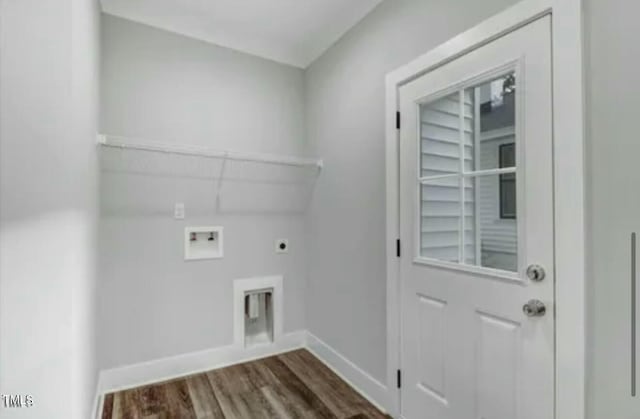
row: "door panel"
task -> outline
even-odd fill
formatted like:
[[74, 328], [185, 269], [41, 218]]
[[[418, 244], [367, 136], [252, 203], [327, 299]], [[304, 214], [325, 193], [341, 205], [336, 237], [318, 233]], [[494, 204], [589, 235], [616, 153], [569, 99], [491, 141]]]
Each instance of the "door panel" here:
[[435, 394], [437, 398], [446, 400], [445, 379], [445, 359], [446, 349], [445, 345], [446, 315], [447, 306], [446, 302], [422, 295], [418, 295], [418, 313], [419, 317], [418, 322], [420, 326], [419, 335], [419, 350], [420, 356], [419, 375], [419, 385], [426, 391]]
[[[546, 16], [430, 72], [400, 88], [400, 108], [402, 120], [400, 151], [400, 236], [410, 249], [401, 259], [402, 305], [402, 414], [406, 419], [423, 418], [446, 419], [552, 419], [554, 407], [553, 231], [550, 18]], [[548, 308], [544, 315], [530, 318], [523, 313], [523, 304], [535, 299]], [[527, 266], [534, 264], [544, 267], [547, 276], [540, 282], [527, 278]]]
[[520, 325], [506, 318], [501, 318], [486, 313], [476, 312], [476, 328], [477, 332], [476, 345], [477, 374], [475, 391], [478, 396], [477, 417], [482, 418], [509, 419], [517, 418], [518, 381], [520, 373]]

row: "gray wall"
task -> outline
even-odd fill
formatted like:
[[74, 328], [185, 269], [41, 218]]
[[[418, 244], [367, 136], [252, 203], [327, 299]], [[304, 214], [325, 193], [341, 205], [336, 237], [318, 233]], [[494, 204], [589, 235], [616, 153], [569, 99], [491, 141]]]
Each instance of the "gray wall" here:
[[86, 264], [86, 271], [83, 276], [75, 279], [72, 288], [73, 308], [74, 348], [73, 357], [77, 365], [73, 372], [74, 391], [73, 396], [78, 403], [84, 403], [72, 417], [86, 418], [93, 414], [98, 374], [98, 368], [96, 340], [97, 314], [98, 259], [99, 171], [97, 148], [95, 142], [99, 118], [100, 24], [100, 8], [98, 0], [72, 0], [71, 70], [72, 114], [72, 137], [76, 143], [76, 147], [65, 154], [67, 160], [77, 160], [77, 167], [73, 176], [73, 183], [77, 189], [77, 205], [84, 212], [85, 222], [82, 239], [73, 255], [80, 262]]
[[311, 331], [376, 378], [384, 382], [386, 374], [385, 216], [384, 165], [384, 78], [386, 73], [409, 61], [512, 4], [514, 0], [469, 1], [427, 0], [389, 0], [384, 2], [307, 69], [305, 77], [307, 120], [307, 136], [311, 151], [324, 159], [326, 169], [318, 181], [309, 217], [309, 272], [307, 288], [307, 326]]
[[589, 212], [587, 222], [589, 262], [588, 345], [588, 406], [589, 418], [631, 419], [640, 417], [640, 399], [630, 398], [630, 315], [630, 232], [640, 232], [640, 195], [637, 188], [640, 183], [637, 160], [640, 150], [637, 121], [640, 86], [636, 81], [640, 54], [639, 34], [637, 17], [640, 13], [640, 3], [624, 0], [586, 0], [586, 59], [588, 105], [587, 124], [588, 139], [587, 160], [588, 173], [587, 206]]
[[1, 418], [87, 418], [94, 401], [96, 382], [95, 354], [92, 331], [95, 327], [95, 235], [97, 216], [97, 166], [95, 147], [97, 112], [98, 3], [91, 0], [0, 0], [0, 360], [0, 394], [31, 394], [35, 400], [33, 408], [11, 409], [0, 408]]
[[[303, 211], [313, 184], [314, 173], [235, 162], [227, 165], [219, 209], [216, 205], [217, 180], [221, 167], [221, 161], [163, 156], [152, 153], [111, 150], [102, 152], [101, 214], [100, 305], [99, 344], [102, 369], [231, 344], [233, 339], [232, 284], [234, 279], [277, 274], [284, 274], [284, 332], [304, 329], [304, 295], [306, 256]], [[303, 105], [303, 71], [298, 69], [103, 14], [102, 111], [101, 132], [161, 142], [176, 142], [240, 151], [303, 155], [305, 151]], [[225, 257], [221, 260], [183, 261], [183, 230], [186, 225], [222, 225], [225, 230]], [[274, 240], [288, 237], [291, 251], [287, 254], [275, 254]], [[187, 218], [179, 221], [172, 218], [174, 202], [185, 202]]]

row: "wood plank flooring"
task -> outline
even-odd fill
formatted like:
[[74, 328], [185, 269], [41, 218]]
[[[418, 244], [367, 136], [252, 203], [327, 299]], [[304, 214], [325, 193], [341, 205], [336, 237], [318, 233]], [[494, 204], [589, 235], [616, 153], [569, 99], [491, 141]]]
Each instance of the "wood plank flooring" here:
[[390, 417], [383, 414], [309, 352], [303, 349], [283, 354], [165, 382], [109, 394], [105, 396], [102, 419], [249, 419], [273, 418], [346, 419], [381, 419]]

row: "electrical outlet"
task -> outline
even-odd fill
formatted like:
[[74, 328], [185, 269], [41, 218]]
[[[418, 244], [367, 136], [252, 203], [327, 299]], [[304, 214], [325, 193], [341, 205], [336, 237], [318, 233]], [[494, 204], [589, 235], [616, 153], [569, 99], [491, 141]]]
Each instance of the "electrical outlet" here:
[[185, 217], [185, 207], [184, 203], [175, 203], [174, 212], [174, 218], [177, 219], [184, 219]]
[[289, 244], [287, 239], [277, 239], [275, 242], [275, 249], [276, 253], [282, 254], [284, 253], [288, 253], [289, 248]]

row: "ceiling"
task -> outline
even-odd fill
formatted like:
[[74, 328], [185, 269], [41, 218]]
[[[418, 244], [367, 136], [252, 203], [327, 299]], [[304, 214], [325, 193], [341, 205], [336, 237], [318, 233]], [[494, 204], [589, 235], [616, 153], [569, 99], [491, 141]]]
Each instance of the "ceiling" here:
[[383, 0], [108, 0], [102, 0], [103, 12], [216, 44], [298, 67], [305, 68]]

